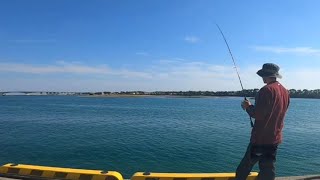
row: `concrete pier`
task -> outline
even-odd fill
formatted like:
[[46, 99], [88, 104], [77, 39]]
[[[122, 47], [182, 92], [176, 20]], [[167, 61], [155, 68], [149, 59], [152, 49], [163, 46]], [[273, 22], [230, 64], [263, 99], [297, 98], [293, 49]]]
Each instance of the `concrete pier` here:
[[320, 175], [307, 175], [305, 176], [299, 176], [283, 177], [277, 177], [276, 180], [320, 180]]

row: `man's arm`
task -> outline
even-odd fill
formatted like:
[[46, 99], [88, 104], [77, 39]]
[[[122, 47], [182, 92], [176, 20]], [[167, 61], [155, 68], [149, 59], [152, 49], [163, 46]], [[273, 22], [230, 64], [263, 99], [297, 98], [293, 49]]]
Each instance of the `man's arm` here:
[[255, 118], [255, 106], [253, 105], [249, 105], [247, 109], [246, 107], [246, 112], [248, 113], [250, 117]]
[[271, 99], [272, 98], [271, 93], [268, 89], [264, 88], [262, 88], [259, 92], [257, 97], [256, 100], [255, 105], [251, 105], [251, 103], [247, 100], [244, 101], [244, 108], [251, 118], [259, 119], [259, 117], [264, 117], [265, 115], [268, 111], [270, 105]]

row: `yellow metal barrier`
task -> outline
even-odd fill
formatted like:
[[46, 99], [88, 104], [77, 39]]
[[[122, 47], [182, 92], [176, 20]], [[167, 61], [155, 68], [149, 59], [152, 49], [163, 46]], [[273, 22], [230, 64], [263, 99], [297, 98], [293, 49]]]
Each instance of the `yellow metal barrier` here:
[[[235, 178], [235, 173], [159, 173], [137, 172], [132, 176], [131, 180], [231, 180]], [[247, 179], [248, 180], [255, 180], [257, 177], [258, 173], [256, 172], [251, 172]]]
[[61, 168], [55, 167], [39, 166], [19, 164], [15, 164], [9, 163], [11, 164], [7, 164], [0, 167], [0, 174], [11, 177], [24, 177], [30, 179], [59, 179], [82, 180], [123, 180], [123, 178], [121, 174], [115, 171], [88, 170], [81, 169]]
[[[121, 174], [115, 171], [88, 170], [82, 169], [61, 168], [57, 167], [37, 166], [32, 165], [16, 164], [9, 163], [0, 167], [0, 176], [15, 177], [22, 179], [58, 179], [81, 180], [124, 180]], [[158, 173], [140, 172], [136, 172], [131, 178], [131, 180], [231, 180], [235, 178], [235, 173]], [[251, 172], [247, 179], [248, 180], [256, 180], [258, 173], [256, 172]]]

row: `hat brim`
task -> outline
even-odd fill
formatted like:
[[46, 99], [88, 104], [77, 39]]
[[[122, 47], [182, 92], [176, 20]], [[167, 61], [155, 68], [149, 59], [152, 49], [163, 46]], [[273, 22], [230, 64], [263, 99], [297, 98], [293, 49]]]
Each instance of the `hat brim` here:
[[282, 77], [279, 73], [275, 73], [267, 72], [262, 69], [258, 71], [257, 74], [261, 77], [271, 77], [282, 78]]

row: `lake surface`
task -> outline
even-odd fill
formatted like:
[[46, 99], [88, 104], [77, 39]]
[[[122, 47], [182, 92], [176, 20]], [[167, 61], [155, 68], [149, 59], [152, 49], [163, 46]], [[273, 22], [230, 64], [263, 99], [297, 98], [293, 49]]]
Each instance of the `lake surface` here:
[[[118, 170], [126, 179], [138, 171], [165, 172], [234, 172], [246, 150], [250, 135], [251, 128], [248, 115], [240, 108], [241, 98], [161, 98], [152, 97], [140, 98], [104, 98], [57, 96], [2, 96], [0, 100], [0, 163], [18, 163], [51, 166], [93, 169]], [[284, 141], [279, 147], [277, 159], [277, 176], [313, 174], [319, 174], [320, 160], [320, 100], [312, 99], [291, 99], [291, 104], [285, 120]], [[255, 170], [259, 170], [256, 165]]]

